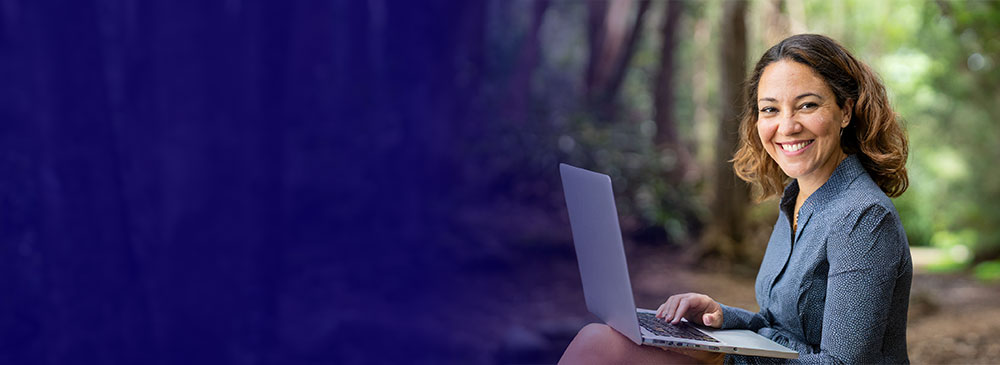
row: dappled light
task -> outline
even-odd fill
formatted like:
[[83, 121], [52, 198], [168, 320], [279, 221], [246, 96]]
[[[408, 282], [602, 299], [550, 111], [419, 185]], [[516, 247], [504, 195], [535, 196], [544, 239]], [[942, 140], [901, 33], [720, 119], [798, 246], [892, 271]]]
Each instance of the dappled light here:
[[[775, 198], [755, 205], [744, 195], [727, 195], [745, 187], [731, 182], [732, 143], [724, 139], [733, 132], [726, 109], [735, 90], [739, 90], [749, 66], [727, 74], [727, 57], [740, 42], [747, 65], [752, 65], [763, 51], [786, 36], [798, 33], [822, 33], [840, 41], [880, 75], [888, 90], [890, 100], [909, 137], [909, 190], [894, 201], [912, 246], [917, 275], [958, 275], [971, 280], [972, 290], [996, 290], [1000, 260], [1000, 180], [998, 139], [1000, 135], [1000, 93], [1000, 2], [835, 1], [748, 1], [743, 9], [730, 9], [725, 1], [660, 3], [614, 7], [617, 12], [573, 2], [552, 2], [545, 11], [537, 39], [540, 55], [528, 93], [532, 110], [519, 125], [530, 126], [539, 143], [522, 158], [545, 163], [529, 168], [516, 163], [521, 179], [544, 181], [548, 193], [559, 193], [551, 161], [556, 160], [606, 173], [612, 177], [627, 246], [644, 253], [629, 255], [640, 264], [664, 260], [699, 273], [720, 269], [750, 278], [759, 263], [778, 206]], [[606, 71], [609, 64], [625, 68], [621, 86], [595, 93], [587, 71], [596, 63]], [[953, 358], [919, 349], [911, 352], [913, 362], [980, 361], [996, 355], [977, 344], [974, 351]], [[519, 27], [487, 30], [505, 48], [525, 41], [532, 31], [530, 23], [521, 20]], [[924, 312], [924, 305], [939, 306], [933, 288], [915, 287], [917, 302], [912, 321], [949, 312]], [[649, 285], [635, 293], [640, 302], [653, 302], [670, 291], [671, 284]], [[527, 17], [533, 1], [514, 1], [505, 11]], [[615, 21], [605, 34], [594, 20], [594, 11]], [[653, 271], [633, 279], [644, 284], [664, 277], [664, 272]], [[537, 204], [514, 195], [502, 195], [529, 210]], [[610, 53], [589, 48], [601, 42], [615, 42]], [[746, 25], [733, 34], [728, 29], [737, 18]], [[742, 290], [752, 294], [752, 286], [742, 281]], [[574, 305], [573, 298], [561, 299], [562, 305]], [[570, 248], [568, 236], [559, 247]], [[561, 210], [557, 200], [549, 209]]]
[[[830, 294], [856, 293], [880, 284], [910, 285], [909, 299], [895, 290], [893, 332], [913, 363], [1000, 363], [1000, 55], [1000, 1], [910, 0], [427, 0], [265, 1], [180, 2], [167, 0], [5, 1], [0, 8], [0, 332], [0, 363], [217, 364], [496, 364], [557, 362], [578, 330], [598, 319], [586, 306], [559, 166], [567, 164], [609, 175], [636, 306], [655, 309], [674, 293], [697, 292], [750, 311], [770, 308], [756, 301], [756, 277], [779, 282], [761, 269], [771, 237], [795, 239], [795, 227], [839, 227], [846, 231], [890, 234], [857, 238], [851, 250], [810, 251], [801, 247], [827, 247], [814, 230], [798, 249], [817, 265], [807, 289], [831, 282], [831, 253], [863, 259], [888, 246], [872, 269], [897, 268], [895, 280], [868, 281]], [[820, 80], [839, 86], [838, 98], [863, 87], [855, 113], [880, 114], [884, 127], [874, 132], [851, 127], [840, 103], [802, 102], [795, 110], [823, 110], [810, 120], [784, 118], [785, 128], [816, 122], [802, 140], [772, 140], [769, 162], [822, 149], [836, 157], [862, 134], [874, 141], [848, 171], [880, 178], [855, 200], [858, 221], [825, 222], [830, 213], [799, 220], [792, 192], [779, 212], [782, 166], [751, 165], [736, 146], [777, 134], [773, 111], [761, 110], [743, 89], [762, 54], [781, 41], [807, 32], [824, 35], [838, 42], [882, 80], [855, 63], [827, 68], [839, 77], [780, 71], [800, 78], [760, 89], [787, 92], [804, 80], [827, 96]], [[900, 126], [908, 138], [906, 192], [898, 196], [901, 148]], [[821, 182], [814, 163], [795, 175], [803, 182]], [[734, 170], [749, 181], [771, 172], [769, 184], [748, 185]], [[800, 297], [818, 304], [825, 292], [816, 290]], [[889, 115], [878, 84], [883, 86], [898, 124]]]

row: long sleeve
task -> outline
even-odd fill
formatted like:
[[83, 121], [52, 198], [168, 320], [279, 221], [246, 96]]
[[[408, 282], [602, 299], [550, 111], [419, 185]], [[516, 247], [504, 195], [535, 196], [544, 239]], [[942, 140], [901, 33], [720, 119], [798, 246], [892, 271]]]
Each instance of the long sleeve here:
[[[852, 212], [833, 229], [834, 234], [829, 237], [826, 251], [829, 263], [825, 303], [822, 310], [823, 317], [822, 338], [818, 352], [810, 352], [808, 346], [780, 335], [775, 337], [775, 341], [799, 351], [800, 357], [794, 360], [741, 356], [727, 356], [727, 363], [765, 364], [770, 363], [873, 363], [892, 362], [894, 357], [885, 346], [886, 327], [896, 322], [895, 317], [905, 316], [905, 303], [902, 308], [903, 314], [892, 312], [895, 303], [908, 296], [908, 287], [896, 289], [897, 283], [908, 271], [908, 267], [901, 267], [908, 252], [905, 234], [890, 211], [880, 205], [874, 205]], [[759, 329], [754, 327], [760, 315], [736, 308], [723, 308], [724, 325], [732, 325], [736, 328]]]
[[[723, 314], [723, 320], [722, 329], [746, 329], [758, 332], [764, 335], [773, 334], [773, 336], [767, 336], [782, 345], [797, 351], [801, 354], [809, 352], [809, 345], [796, 340], [791, 336], [784, 334], [779, 330], [770, 329], [770, 324], [766, 318], [762, 313], [755, 313], [741, 308], [728, 306], [720, 303]], [[737, 364], [750, 363], [784, 363], [788, 360], [772, 358], [734, 355], [727, 355], [726, 363], [733, 363]]]
[[[871, 363], [884, 361], [882, 351], [886, 329], [891, 315], [890, 310], [898, 277], [908, 271], [900, 266], [901, 258], [909, 253], [904, 234], [891, 213], [883, 207], [874, 205], [854, 215], [849, 215], [838, 231], [844, 233], [841, 237], [833, 236], [827, 244], [827, 253], [830, 264], [823, 321], [822, 352], [839, 362], [852, 363]], [[905, 315], [905, 304], [902, 309]]]
[[747, 329], [755, 332], [762, 328], [769, 326], [769, 323], [761, 313], [754, 313], [741, 308], [728, 306], [720, 303], [723, 314], [723, 320], [722, 329]]

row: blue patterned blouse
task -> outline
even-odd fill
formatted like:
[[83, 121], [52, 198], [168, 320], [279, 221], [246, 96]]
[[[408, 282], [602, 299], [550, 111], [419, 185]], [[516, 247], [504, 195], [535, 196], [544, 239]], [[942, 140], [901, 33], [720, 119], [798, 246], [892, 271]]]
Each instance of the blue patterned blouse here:
[[[761, 309], [758, 313], [723, 305], [723, 328], [749, 329], [799, 352], [801, 357], [790, 362], [813, 363], [908, 363], [906, 340], [907, 309], [912, 276], [912, 266], [907, 239], [894, 205], [871, 178], [854, 154], [841, 162], [827, 182], [806, 200], [800, 209], [798, 228], [793, 237], [791, 217], [798, 191], [797, 181], [786, 186], [781, 200], [779, 217], [773, 229], [756, 281], [756, 299]], [[770, 358], [728, 355], [726, 363], [772, 363], [789, 361]]]

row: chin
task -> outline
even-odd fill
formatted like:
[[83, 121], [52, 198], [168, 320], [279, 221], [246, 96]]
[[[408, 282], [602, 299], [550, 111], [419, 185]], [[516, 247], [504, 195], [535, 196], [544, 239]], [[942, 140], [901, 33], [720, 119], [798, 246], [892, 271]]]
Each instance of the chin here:
[[782, 169], [786, 176], [791, 178], [796, 179], [804, 175], [809, 171], [805, 168], [793, 167], [786, 168], [779, 165]]

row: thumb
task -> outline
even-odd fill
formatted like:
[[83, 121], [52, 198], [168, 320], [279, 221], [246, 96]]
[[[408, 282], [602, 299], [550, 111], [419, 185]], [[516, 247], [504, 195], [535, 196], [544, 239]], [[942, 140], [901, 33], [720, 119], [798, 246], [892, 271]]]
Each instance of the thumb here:
[[708, 313], [704, 314], [702, 319], [704, 324], [705, 325], [710, 327], [721, 328], [722, 322], [721, 317], [721, 313]]

